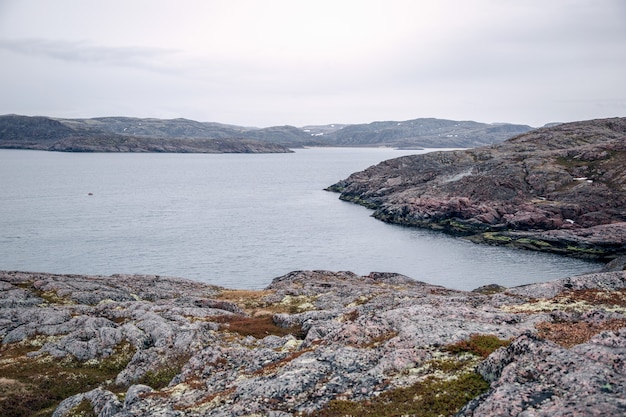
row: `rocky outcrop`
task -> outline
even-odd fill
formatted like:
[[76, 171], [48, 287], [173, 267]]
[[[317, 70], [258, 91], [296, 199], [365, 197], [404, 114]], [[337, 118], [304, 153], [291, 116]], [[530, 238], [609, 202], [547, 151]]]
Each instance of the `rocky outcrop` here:
[[30, 415], [34, 410], [55, 409], [53, 416], [92, 415], [121, 417], [156, 416], [241, 416], [426, 415], [430, 413], [470, 416], [559, 415], [623, 415], [626, 411], [623, 395], [626, 383], [626, 279], [625, 271], [605, 272], [509, 289], [494, 286], [474, 292], [450, 290], [391, 273], [372, 273], [364, 277], [349, 272], [297, 271], [275, 279], [265, 290], [231, 290], [182, 279], [143, 275], [85, 276], [0, 271], [0, 407], [14, 415]]
[[327, 189], [341, 193], [341, 199], [358, 203], [374, 209], [374, 217], [392, 223], [442, 230], [471, 237], [475, 241], [585, 257], [609, 260], [626, 253], [626, 117], [572, 123], [541, 129], [516, 137], [498, 145], [461, 151], [439, 152], [404, 157], [384, 162], [352, 175]]

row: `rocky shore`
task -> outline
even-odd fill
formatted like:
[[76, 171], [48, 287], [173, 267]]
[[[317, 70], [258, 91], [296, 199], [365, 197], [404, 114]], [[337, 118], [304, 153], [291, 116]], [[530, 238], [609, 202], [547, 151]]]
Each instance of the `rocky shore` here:
[[614, 118], [571, 123], [535, 130], [493, 146], [464, 150], [409, 156], [383, 162], [330, 186], [328, 190], [341, 193], [340, 198], [375, 209], [373, 216], [387, 222], [409, 226], [431, 228], [469, 237], [472, 241], [603, 260], [609, 260], [626, 254], [626, 118]]
[[372, 273], [364, 277], [349, 272], [297, 271], [275, 279], [266, 289], [257, 291], [226, 289], [184, 279], [141, 275], [87, 276], [0, 271], [0, 407], [5, 417], [30, 415], [123, 417], [174, 416], [342, 416], [346, 415], [573, 416], [626, 415], [626, 274], [623, 260], [614, 262], [609, 271], [514, 288], [490, 286], [468, 292], [446, 289], [392, 273]]

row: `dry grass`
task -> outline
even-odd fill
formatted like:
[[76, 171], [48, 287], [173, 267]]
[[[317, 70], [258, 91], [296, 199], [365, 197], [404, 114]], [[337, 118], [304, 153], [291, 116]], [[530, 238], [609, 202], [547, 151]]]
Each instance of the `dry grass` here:
[[596, 289], [586, 289], [582, 290], [573, 290], [565, 292], [554, 298], [562, 303], [583, 301], [593, 305], [615, 307], [626, 307], [626, 289], [620, 289], [608, 291]]
[[305, 336], [302, 330], [301, 326], [297, 326], [286, 328], [278, 326], [273, 320], [272, 315], [262, 315], [253, 317], [237, 315], [225, 315], [213, 317], [212, 320], [221, 324], [220, 327], [221, 329], [236, 333], [242, 336], [252, 336], [258, 339], [261, 339], [269, 335], [274, 335], [282, 337], [290, 334], [301, 339]]
[[503, 306], [502, 309], [506, 311], [518, 313], [529, 313], [546, 312], [555, 310], [559, 310], [571, 312], [581, 312], [602, 309], [609, 311], [626, 314], [626, 289], [611, 290], [587, 289], [565, 291], [550, 299], [542, 299], [530, 298], [525, 304], [517, 305]]
[[601, 324], [594, 324], [586, 322], [560, 322], [556, 323], [548, 322], [540, 322], [535, 325], [538, 331], [538, 336], [545, 339], [552, 341], [566, 348], [568, 348], [586, 342], [596, 335], [603, 331], [617, 331], [621, 328], [626, 327], [626, 319], [614, 319]]

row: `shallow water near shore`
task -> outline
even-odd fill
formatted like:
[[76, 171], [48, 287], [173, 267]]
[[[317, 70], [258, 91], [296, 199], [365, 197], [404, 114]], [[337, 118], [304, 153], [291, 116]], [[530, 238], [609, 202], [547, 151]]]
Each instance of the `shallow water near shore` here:
[[83, 274], [144, 273], [183, 277], [217, 285], [236, 288], [263, 288], [274, 278], [291, 271], [309, 269], [348, 270], [361, 274], [377, 271], [402, 273], [415, 279], [452, 288], [469, 290], [490, 283], [512, 286], [575, 275], [598, 269], [600, 264], [565, 257], [475, 244], [439, 233], [385, 224], [370, 217], [371, 210], [338, 200], [338, 195], [322, 189], [355, 172], [386, 159], [424, 151], [403, 151], [381, 148], [314, 148], [298, 150], [291, 154], [121, 154], [60, 153], [0, 149], [0, 269]]

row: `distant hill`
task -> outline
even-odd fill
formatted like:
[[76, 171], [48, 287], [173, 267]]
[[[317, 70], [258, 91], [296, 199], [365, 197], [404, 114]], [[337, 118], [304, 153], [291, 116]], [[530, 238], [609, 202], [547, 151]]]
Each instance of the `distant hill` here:
[[[385, 146], [407, 148], [429, 147], [434, 148], [470, 148], [497, 143], [533, 129], [529, 126], [509, 124], [488, 124], [469, 121], [460, 121], [426, 118], [403, 121], [386, 121], [352, 125], [335, 124], [298, 127], [286, 125], [263, 128], [246, 127], [210, 122], [201, 122], [185, 119], [167, 119], [120, 117], [103, 117], [87, 119], [69, 119], [8, 115], [0, 117], [0, 148], [49, 149], [75, 151], [138, 152], [284, 152], [288, 148], [307, 146]], [[222, 142], [211, 142], [219, 138]]]
[[[15, 115], [0, 116], [0, 148], [79, 152], [159, 152], [182, 153], [278, 153], [291, 152], [288, 148], [279, 144], [242, 139], [226, 134], [216, 137], [201, 135], [203, 124], [182, 119], [171, 121], [155, 119], [110, 118], [90, 119], [55, 119], [44, 117], [31, 117]], [[131, 133], [141, 131], [142, 135]], [[225, 124], [222, 129], [229, 129]]]
[[508, 124], [488, 124], [471, 121], [458, 121], [429, 118], [421, 118], [407, 121], [384, 121], [367, 124], [349, 125], [323, 136], [335, 145], [348, 146], [378, 146], [383, 145], [399, 147], [474, 147], [497, 143], [512, 137], [532, 130], [531, 126]]

